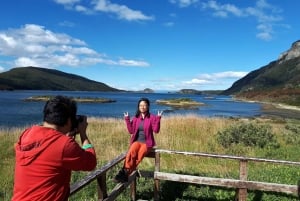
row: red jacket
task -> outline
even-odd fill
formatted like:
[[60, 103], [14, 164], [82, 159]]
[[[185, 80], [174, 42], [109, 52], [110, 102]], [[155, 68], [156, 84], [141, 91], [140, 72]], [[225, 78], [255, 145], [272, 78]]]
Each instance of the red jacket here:
[[71, 170], [78, 170], [89, 171], [94, 169], [96, 165], [96, 156], [93, 148], [85, 149], [87, 150], [82, 149], [76, 141], [60, 132], [53, 129], [40, 126], [33, 126], [23, 132], [15, 146], [16, 156], [14, 183], [14, 189], [12, 201], [64, 201], [68, 199], [70, 187]]
[[[160, 122], [161, 116], [157, 116], [152, 114], [149, 115], [151, 116], [145, 117], [144, 122], [144, 130], [147, 148], [151, 148], [156, 145], [153, 133], [158, 133], [160, 129]], [[137, 136], [139, 126], [142, 119], [142, 117], [141, 116], [137, 118], [138, 117], [133, 117], [132, 121], [130, 121], [130, 117], [128, 116], [124, 118], [126, 123], [128, 132], [131, 134], [130, 143], [131, 145], [136, 139], [136, 134]]]

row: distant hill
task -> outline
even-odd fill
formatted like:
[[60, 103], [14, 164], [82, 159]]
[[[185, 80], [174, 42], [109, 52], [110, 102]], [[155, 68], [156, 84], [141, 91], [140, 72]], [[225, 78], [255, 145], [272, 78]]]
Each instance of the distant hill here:
[[103, 83], [94, 81], [77, 75], [71, 74], [56, 70], [37, 67], [17, 67], [19, 68], [14, 68], [6, 72], [0, 73], [0, 90], [54, 90], [77, 91], [121, 91], [111, 87]]
[[203, 92], [193, 89], [182, 89], [180, 90], [176, 93], [183, 94], [196, 94], [201, 95], [202, 93]]
[[264, 101], [277, 102], [292, 105], [300, 106], [300, 40], [293, 43], [291, 48], [285, 52], [280, 55], [278, 60], [270, 62], [269, 64], [251, 72], [244, 77], [235, 82], [231, 87], [221, 93], [228, 95], [234, 95], [239, 98], [244, 98], [253, 100]]

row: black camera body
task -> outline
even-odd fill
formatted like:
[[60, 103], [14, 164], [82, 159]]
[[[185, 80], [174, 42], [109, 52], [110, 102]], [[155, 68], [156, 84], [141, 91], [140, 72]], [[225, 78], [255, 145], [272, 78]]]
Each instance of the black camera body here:
[[84, 115], [77, 115], [76, 114], [75, 119], [73, 123], [73, 129], [78, 128], [78, 125], [82, 122], [84, 121]]

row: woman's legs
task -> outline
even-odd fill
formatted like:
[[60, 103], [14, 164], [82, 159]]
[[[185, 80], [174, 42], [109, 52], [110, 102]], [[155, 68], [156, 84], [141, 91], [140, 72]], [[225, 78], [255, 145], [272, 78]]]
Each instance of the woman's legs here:
[[129, 175], [130, 174], [136, 169], [138, 165], [142, 160], [144, 158], [148, 151], [148, 149], [145, 143], [135, 142], [130, 146], [130, 147], [127, 154], [125, 160], [124, 167], [127, 171]]
[[120, 170], [118, 174], [114, 177], [114, 181], [117, 182], [127, 182], [128, 180], [128, 176], [136, 169], [138, 165], [142, 160], [149, 150], [146, 145], [145, 143], [135, 142], [130, 146], [125, 159], [123, 168]]

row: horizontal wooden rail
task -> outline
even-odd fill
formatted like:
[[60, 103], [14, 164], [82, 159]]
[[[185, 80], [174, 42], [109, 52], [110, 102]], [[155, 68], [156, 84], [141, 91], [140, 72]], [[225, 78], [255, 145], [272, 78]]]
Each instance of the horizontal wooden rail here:
[[176, 151], [172, 150], [156, 149], [155, 152], [162, 153], [173, 154], [177, 154], [194, 156], [198, 156], [216, 158], [231, 159], [236, 160], [245, 161], [262, 162], [279, 164], [290, 165], [299, 165], [300, 167], [300, 162], [289, 161], [281, 160], [264, 159], [260, 158], [248, 157], [236, 156], [228, 155], [224, 155], [212, 154], [206, 153], [192, 152]]
[[161, 180], [178, 181], [176, 182], [190, 183], [208, 185], [212, 186], [216, 186], [232, 188], [244, 188], [252, 190], [273, 191], [290, 194], [294, 194], [297, 195], [298, 191], [298, 186], [296, 185], [289, 185], [273, 183], [261, 182], [247, 181], [243, 181], [235, 179], [227, 179], [217, 178], [205, 177], [186, 175], [161, 172], [155, 172], [154, 174], [154, 178]]
[[[135, 171], [129, 176], [128, 181], [129, 182], [123, 183], [118, 183], [107, 197], [102, 200], [105, 201], [112, 201], [116, 200], [116, 199], [118, 196], [120, 194], [130, 185], [134, 182], [135, 182], [136, 176], [136, 171]], [[135, 198], [132, 199], [135, 200]], [[136, 195], [131, 195], [134, 196]]]
[[81, 180], [71, 185], [70, 190], [70, 195], [72, 195], [78, 191], [82, 188], [89, 184], [91, 182], [99, 177], [99, 176], [104, 174], [110, 169], [116, 165], [124, 159], [126, 155], [126, 153], [123, 153], [117, 157], [113, 160], [108, 163], [100, 168], [92, 172], [86, 176]]
[[[300, 166], [300, 162], [287, 161], [283, 160], [278, 160], [266, 159], [250, 157], [244, 157], [227, 155], [223, 155], [204, 153], [189, 152], [169, 150], [159, 149], [155, 149], [156, 157], [159, 157], [156, 161], [155, 167], [154, 178], [158, 187], [159, 180], [164, 180], [175, 181], [179, 182], [200, 184], [225, 187], [230, 188], [234, 188], [238, 189], [237, 200], [242, 201], [246, 201], [247, 197], [247, 190], [255, 190], [277, 192], [281, 193], [292, 194], [298, 196], [300, 187], [297, 185], [292, 185], [272, 183], [267, 182], [251, 181], [247, 181], [248, 169], [247, 171], [249, 161], [253, 162], [272, 163], [283, 165], [293, 165]], [[239, 161], [240, 165], [240, 172], [239, 179], [214, 178], [210, 177], [204, 177], [188, 175], [160, 172], [160, 155], [158, 155], [162, 153], [171, 154], [179, 154], [189, 156], [205, 157], [214, 158], [235, 160]], [[155, 200], [159, 200], [158, 195], [154, 195]]]
[[[300, 187], [297, 185], [293, 185], [273, 183], [254, 181], [247, 180], [248, 170], [248, 162], [269, 163], [284, 165], [293, 165], [300, 166], [300, 162], [287, 161], [283, 160], [276, 160], [259, 158], [212, 154], [169, 150], [159, 149], [154, 149], [145, 157], [150, 157], [155, 159], [155, 169], [153, 172], [140, 170], [140, 176], [154, 179], [154, 201], [159, 200], [159, 186], [160, 180], [164, 180], [205, 185], [232, 188], [238, 189], [236, 200], [242, 201], [246, 201], [247, 197], [247, 190], [255, 190], [275, 192], [298, 195]], [[160, 167], [161, 154], [178, 154], [188, 156], [205, 157], [239, 161], [240, 165], [240, 172], [239, 179], [218, 178], [198, 176], [161, 172]], [[137, 173], [135, 170], [129, 177], [128, 182], [117, 184], [109, 194], [107, 193], [106, 182], [106, 172], [116, 165], [123, 161], [127, 153], [123, 153], [99, 169], [92, 172], [79, 181], [71, 185], [70, 195], [74, 194], [94, 180], [97, 180], [98, 184], [98, 200], [109, 201], [115, 200], [120, 193], [130, 185], [131, 189], [131, 200], [135, 200], [136, 188], [136, 179]]]

